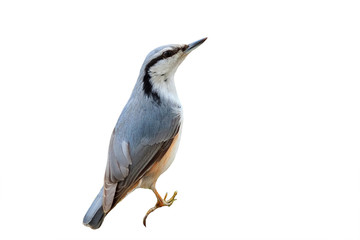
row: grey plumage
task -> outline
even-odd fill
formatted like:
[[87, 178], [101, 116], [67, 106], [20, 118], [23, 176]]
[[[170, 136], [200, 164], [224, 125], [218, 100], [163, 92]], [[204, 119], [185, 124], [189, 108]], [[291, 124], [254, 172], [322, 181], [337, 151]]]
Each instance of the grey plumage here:
[[[149, 168], [155, 155], [160, 149], [168, 144], [167, 142], [175, 136], [180, 126], [180, 117], [178, 113], [180, 106], [176, 106], [169, 102], [163, 100], [161, 109], [156, 104], [151, 103], [152, 99], [141, 94], [131, 97], [128, 103], [124, 109], [117, 123], [112, 135], [109, 150], [108, 162], [105, 175], [104, 207], [104, 211], [107, 212], [120, 200], [124, 197], [127, 189], [132, 187], [144, 174], [144, 169]], [[122, 150], [122, 144], [125, 140], [129, 145], [132, 164], [129, 164]], [[121, 167], [128, 169], [126, 176], [121, 170]]]
[[[155, 183], [160, 174], [167, 169], [175, 155], [178, 145], [174, 141], [178, 141], [178, 137], [181, 127], [182, 108], [178, 99], [173, 79], [176, 69], [191, 50], [206, 40], [204, 39], [189, 45], [167, 45], [156, 49], [149, 53], [144, 62], [137, 81], [131, 95], [120, 116], [112, 133], [109, 146], [108, 157], [103, 186], [84, 217], [83, 223], [87, 226], [96, 229], [100, 227], [106, 215], [129, 193], [137, 187], [149, 188], [156, 192]], [[170, 206], [174, 199], [170, 204], [158, 198], [161, 203]], [[155, 169], [152, 167], [161, 162]]]

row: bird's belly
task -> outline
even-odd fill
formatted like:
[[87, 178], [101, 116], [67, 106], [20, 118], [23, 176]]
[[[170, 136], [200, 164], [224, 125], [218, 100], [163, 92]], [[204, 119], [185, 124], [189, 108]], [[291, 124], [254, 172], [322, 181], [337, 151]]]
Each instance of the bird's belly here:
[[160, 175], [167, 170], [174, 160], [177, 151], [179, 146], [181, 134], [181, 130], [175, 137], [169, 149], [160, 161], [156, 162], [140, 181], [138, 185], [138, 187], [143, 188], [149, 188], [156, 183], [157, 180]]

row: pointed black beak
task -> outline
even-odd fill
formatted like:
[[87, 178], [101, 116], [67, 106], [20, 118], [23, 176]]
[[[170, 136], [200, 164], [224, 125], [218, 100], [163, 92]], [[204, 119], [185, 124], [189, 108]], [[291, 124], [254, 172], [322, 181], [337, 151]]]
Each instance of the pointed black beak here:
[[189, 53], [195, 49], [199, 46], [204, 42], [206, 41], [207, 37], [203, 38], [188, 45], [188, 46], [184, 52], [187, 53]]

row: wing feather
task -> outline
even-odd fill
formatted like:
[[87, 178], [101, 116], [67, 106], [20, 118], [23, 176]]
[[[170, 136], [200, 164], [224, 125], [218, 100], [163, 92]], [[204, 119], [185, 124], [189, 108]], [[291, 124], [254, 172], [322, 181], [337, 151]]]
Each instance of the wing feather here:
[[[148, 108], [142, 108], [135, 114], [131, 111], [137, 108], [128, 108], [124, 109], [112, 134], [110, 142], [107, 167], [105, 172], [103, 208], [106, 214], [133, 189], [138, 182], [151, 167], [154, 163], [162, 158], [169, 148], [179, 130], [181, 122], [181, 116], [170, 109], [162, 112], [156, 109], [152, 109], [151, 115]], [[143, 118], [130, 118], [133, 116], [143, 116]]]

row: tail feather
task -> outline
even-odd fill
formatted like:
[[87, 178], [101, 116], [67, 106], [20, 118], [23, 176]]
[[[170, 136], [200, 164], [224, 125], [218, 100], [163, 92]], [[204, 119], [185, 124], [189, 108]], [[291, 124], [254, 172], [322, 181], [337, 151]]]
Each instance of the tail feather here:
[[83, 220], [83, 224], [93, 229], [98, 229], [101, 225], [106, 215], [103, 210], [102, 204], [103, 196], [103, 189], [102, 187], [99, 193], [96, 197], [92, 204], [85, 215]]

